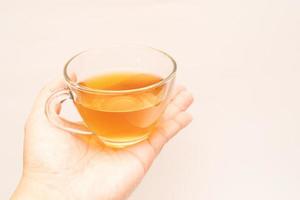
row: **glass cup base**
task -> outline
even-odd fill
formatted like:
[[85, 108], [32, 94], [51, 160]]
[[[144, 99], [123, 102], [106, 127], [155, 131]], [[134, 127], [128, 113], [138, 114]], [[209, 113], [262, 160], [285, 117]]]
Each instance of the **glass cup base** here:
[[123, 141], [113, 140], [97, 135], [98, 139], [102, 142], [107, 146], [115, 148], [123, 148], [128, 146], [133, 145], [142, 141], [146, 140], [149, 136], [150, 134], [148, 133], [146, 134], [141, 137], [134, 139], [136, 140]]

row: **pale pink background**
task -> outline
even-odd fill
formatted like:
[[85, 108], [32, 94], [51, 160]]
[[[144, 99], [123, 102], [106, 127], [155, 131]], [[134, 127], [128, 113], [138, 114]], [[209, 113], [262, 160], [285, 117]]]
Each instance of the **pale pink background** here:
[[152, 200], [156, 199], [169, 200], [195, 199], [212, 200], [283, 200], [300, 200], [300, 77], [300, 2], [296, 0], [263, 0], [241, 1], [236, 0], [170, 1], [149, 0], [145, 1], [98, 1], [58, 0], [40, 1], [28, 0], [26, 1], [0, 1], [0, 60], [1, 108], [0, 119], [1, 123], [0, 158], [0, 199], [7, 199], [14, 189], [20, 176], [22, 165], [23, 124], [38, 90], [49, 80], [61, 75], [63, 65], [69, 57], [82, 50], [112, 43], [143, 43], [165, 50], [175, 57], [179, 66], [178, 79], [192, 90], [195, 96], [195, 102], [191, 110], [195, 118], [193, 124], [168, 144], [154, 164], [144, 181], [133, 194], [130, 200]]

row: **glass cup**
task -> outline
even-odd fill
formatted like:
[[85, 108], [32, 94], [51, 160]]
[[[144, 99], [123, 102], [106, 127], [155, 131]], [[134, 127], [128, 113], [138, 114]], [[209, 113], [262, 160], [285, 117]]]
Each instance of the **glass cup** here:
[[[71, 58], [64, 67], [64, 78], [68, 87], [64, 89], [54, 92], [49, 98], [46, 104], [46, 114], [50, 122], [57, 127], [66, 131], [79, 134], [96, 134], [99, 139], [105, 144], [112, 147], [123, 147], [137, 143], [146, 139], [155, 129], [168, 103], [176, 72], [176, 64], [173, 58], [164, 52], [147, 46], [131, 45], [120, 46], [111, 47], [85, 51], [78, 54]], [[138, 87], [131, 89], [99, 89], [80, 84], [92, 77], [116, 73], [120, 75], [125, 74], [144, 74], [159, 77], [157, 81], [149, 85]], [[65, 100], [72, 100], [82, 119], [80, 123], [71, 121], [63, 118], [55, 111]], [[145, 81], [141, 76], [139, 82]], [[109, 83], [111, 81], [105, 80]]]

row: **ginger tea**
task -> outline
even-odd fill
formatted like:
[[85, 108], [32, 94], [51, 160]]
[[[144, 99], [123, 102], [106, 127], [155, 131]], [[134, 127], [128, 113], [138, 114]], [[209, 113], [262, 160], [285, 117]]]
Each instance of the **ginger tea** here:
[[98, 90], [109, 91], [106, 93], [91, 93], [80, 91], [75, 96], [75, 104], [81, 116], [88, 128], [92, 131], [105, 143], [113, 145], [117, 143], [120, 145], [128, 145], [128, 142], [135, 143], [144, 139], [153, 131], [165, 107], [165, 92], [164, 85], [153, 87], [150, 86], [163, 80], [156, 75], [141, 73], [123, 72], [121, 73], [113, 73], [99, 76], [91, 77], [79, 83], [80, 86]]

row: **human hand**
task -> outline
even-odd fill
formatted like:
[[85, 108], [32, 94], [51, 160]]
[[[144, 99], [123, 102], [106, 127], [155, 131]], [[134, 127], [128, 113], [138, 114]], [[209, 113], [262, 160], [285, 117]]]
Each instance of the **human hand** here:
[[114, 149], [104, 145], [93, 135], [78, 135], [67, 132], [57, 128], [49, 123], [44, 111], [45, 103], [50, 95], [56, 90], [64, 87], [63, 81], [55, 81], [44, 88], [39, 95], [25, 126], [24, 157], [23, 175], [19, 184], [15, 192], [12, 197], [12, 200], [41, 199], [45, 200], [50, 199], [61, 200], [59, 199], [86, 200], [119, 200], [126, 199], [144, 177], [151, 164], [162, 148], [174, 135], [190, 123], [192, 118], [189, 114], [185, 112], [193, 100], [192, 96], [185, 88], [177, 86], [174, 90], [171, 101], [165, 112], [161, 123], [156, 131], [146, 140], [135, 145], [120, 149]]

